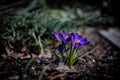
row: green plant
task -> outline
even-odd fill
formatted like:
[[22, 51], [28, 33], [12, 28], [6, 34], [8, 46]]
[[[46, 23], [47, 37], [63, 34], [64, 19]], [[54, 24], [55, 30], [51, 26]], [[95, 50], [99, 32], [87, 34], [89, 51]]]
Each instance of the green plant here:
[[44, 49], [42, 41], [41, 42], [40, 36], [36, 37], [35, 33], [33, 33], [33, 36], [35, 40], [35, 45], [38, 46], [39, 51], [42, 55], [44, 53]]
[[60, 43], [60, 46], [59, 44], [58, 49], [60, 56], [56, 54], [54, 55], [58, 57], [55, 58], [60, 58], [57, 60], [59, 60], [65, 64], [69, 65], [70, 68], [74, 65], [76, 61], [78, 61], [79, 58], [86, 54], [88, 54], [88, 52], [83, 53], [79, 54], [78, 55], [77, 50], [78, 52], [80, 45], [81, 47], [89, 44], [89, 41], [87, 40], [88, 39], [82, 36], [77, 33], [75, 33], [67, 34], [64, 30], [59, 33], [54, 32], [54, 35], [56, 38]]

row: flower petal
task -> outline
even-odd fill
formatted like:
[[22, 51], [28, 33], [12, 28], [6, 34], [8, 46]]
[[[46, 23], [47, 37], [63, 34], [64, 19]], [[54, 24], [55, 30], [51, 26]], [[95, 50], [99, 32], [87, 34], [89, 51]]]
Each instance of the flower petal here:
[[72, 44], [75, 45], [76, 37], [75, 39], [75, 35], [76, 34], [72, 33], [69, 35], [71, 36]]
[[67, 34], [64, 30], [59, 33], [64, 37], [62, 38], [66, 39], [68, 35]]
[[82, 36], [77, 34], [77, 39], [81, 40], [82, 38]]
[[58, 47], [58, 50], [61, 54], [63, 51], [63, 45], [61, 43]]
[[62, 41], [62, 37], [61, 34], [54, 32], [54, 36], [55, 36], [57, 40], [61, 42]]
[[89, 44], [91, 42], [86, 41], [82, 41], [81, 44], [81, 46], [84, 46]]
[[82, 45], [79, 43], [75, 43], [75, 47], [77, 48]]
[[70, 42], [71, 38], [72, 37], [68, 37], [68, 38], [64, 40], [65, 45], [66, 44]]
[[87, 38], [81, 38], [81, 41], [87, 41]]

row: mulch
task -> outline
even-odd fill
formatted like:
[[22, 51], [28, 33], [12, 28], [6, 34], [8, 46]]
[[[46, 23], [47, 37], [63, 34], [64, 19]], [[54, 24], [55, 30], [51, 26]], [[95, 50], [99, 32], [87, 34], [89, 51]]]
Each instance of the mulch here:
[[[62, 63], [58, 63], [55, 59], [54, 57], [50, 58], [41, 58], [37, 57], [38, 55], [31, 53], [32, 54], [34, 54], [34, 56], [30, 64], [27, 69], [25, 68], [28, 63], [29, 63], [31, 59], [30, 57], [22, 57], [27, 53], [18, 53], [20, 56], [16, 57], [15, 56], [17, 55], [17, 52], [13, 51], [15, 55], [14, 57], [11, 52], [11, 55], [13, 56], [3, 54], [0, 55], [0, 79], [3, 80], [119, 80], [119, 76], [118, 75], [120, 67], [120, 57], [120, 53], [119, 55], [120, 50], [108, 41], [98, 34], [99, 33], [95, 31], [93, 32], [87, 32], [82, 35], [87, 36], [91, 43], [87, 46], [82, 48], [81, 46], [79, 50], [80, 53], [85, 51], [86, 49], [91, 48], [94, 46], [95, 48], [87, 55], [86, 55], [79, 59], [71, 69]], [[27, 49], [26, 51], [28, 51]], [[19, 54], [23, 54], [21, 55]], [[27, 55], [28, 56], [29, 54]]]

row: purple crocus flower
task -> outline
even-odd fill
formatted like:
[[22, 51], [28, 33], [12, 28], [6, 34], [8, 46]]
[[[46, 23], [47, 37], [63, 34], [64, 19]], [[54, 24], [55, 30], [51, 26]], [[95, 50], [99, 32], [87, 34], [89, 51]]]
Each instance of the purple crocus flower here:
[[82, 37], [84, 36], [78, 35], [78, 33], [72, 33], [70, 34], [73, 45], [77, 48], [80, 46], [84, 46], [90, 43], [88, 41], [87, 38]]
[[69, 34], [67, 34], [64, 30], [59, 33], [54, 32], [54, 36], [56, 37], [58, 41], [62, 42], [63, 41], [66, 45], [69, 41], [70, 43], [71, 37], [70, 38]]
[[[73, 66], [73, 65], [79, 58], [80, 57], [84, 54], [80, 55], [77, 56], [76, 54], [78, 49], [77, 48], [81, 46], [84, 46], [90, 43], [88, 42], [90, 41], [86, 40], [88, 39], [82, 36], [77, 33], [75, 33], [67, 34], [64, 30], [59, 33], [54, 32], [54, 35], [56, 38], [60, 43], [58, 47], [58, 50], [60, 54], [60, 58], [59, 56], [56, 55], [58, 54], [55, 54], [57, 58], [58, 57], [59, 60], [64, 62], [64, 63], [69, 65], [69, 67]], [[69, 45], [69, 43], [70, 41], [71, 43], [70, 44], [72, 45]]]

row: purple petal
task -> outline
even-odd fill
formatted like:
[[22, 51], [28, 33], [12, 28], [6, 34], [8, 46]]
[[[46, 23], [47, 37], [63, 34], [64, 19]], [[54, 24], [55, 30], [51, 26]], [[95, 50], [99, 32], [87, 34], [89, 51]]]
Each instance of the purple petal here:
[[80, 39], [78, 40], [82, 39], [82, 36], [81, 35], [77, 35], [77, 39]]
[[91, 42], [83, 41], [81, 42], [81, 46], [84, 46], [89, 44]]
[[65, 45], [66, 44], [70, 42], [71, 38], [72, 37], [68, 37], [68, 38], [64, 40]]
[[55, 36], [57, 40], [61, 42], [62, 41], [62, 37], [61, 34], [54, 32], [54, 36]]
[[79, 37], [78, 33], [75, 33], [75, 43], [79, 38]]
[[81, 41], [87, 41], [87, 38], [81, 38]]
[[69, 34], [69, 36], [71, 37], [75, 34], [73, 33]]
[[75, 47], [77, 48], [82, 45], [79, 43], [75, 43]]
[[68, 36], [66, 32], [64, 30], [59, 33], [63, 36], [64, 39]]
[[76, 34], [71, 34], [71, 36], [72, 44], [75, 45], [75, 40], [76, 42], [75, 35]]
[[82, 38], [81, 41], [81, 45], [84, 46], [89, 44], [90, 42], [86, 39], [88, 38]]
[[63, 45], [61, 43], [58, 47], [58, 50], [61, 54], [63, 51]]

